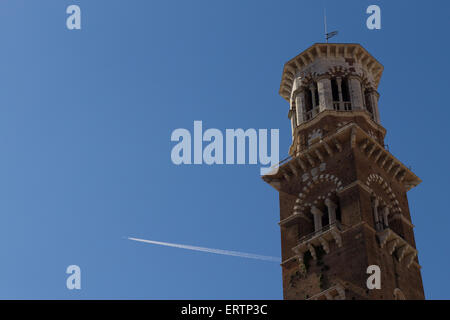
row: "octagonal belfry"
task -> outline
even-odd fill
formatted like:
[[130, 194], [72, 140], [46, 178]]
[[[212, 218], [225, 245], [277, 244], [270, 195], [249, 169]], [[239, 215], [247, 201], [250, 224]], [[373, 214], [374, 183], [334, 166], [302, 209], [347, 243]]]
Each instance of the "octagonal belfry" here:
[[[359, 44], [317, 43], [312, 46], [285, 64], [279, 94], [289, 102], [289, 117], [292, 130], [292, 142], [289, 152], [290, 157], [280, 164], [276, 173], [262, 178], [279, 192], [282, 257], [283, 291], [285, 299], [424, 299], [422, 280], [406, 192], [422, 181], [386, 149], [384, 143], [386, 131], [380, 123], [377, 89], [384, 67]], [[381, 273], [381, 289], [371, 289], [367, 287], [367, 268], [372, 265], [379, 266]]]

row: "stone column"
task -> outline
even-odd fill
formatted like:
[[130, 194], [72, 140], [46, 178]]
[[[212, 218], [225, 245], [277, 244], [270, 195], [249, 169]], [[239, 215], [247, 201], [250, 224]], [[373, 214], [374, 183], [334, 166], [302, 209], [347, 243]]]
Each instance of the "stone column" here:
[[297, 125], [299, 125], [305, 121], [304, 119], [305, 101], [305, 94], [304, 90], [302, 90], [296, 95], [295, 99], [296, 107]]
[[329, 199], [326, 199], [325, 202], [326, 207], [327, 205], [329, 220], [329, 224], [331, 225], [335, 223], [336, 221], [336, 210], [337, 206], [334, 202]]
[[338, 88], [339, 104], [339, 110], [341, 109], [341, 105], [343, 108], [343, 103], [342, 86], [342, 78], [340, 77], [336, 77], [336, 80]]
[[295, 109], [291, 109], [289, 112], [289, 115], [288, 115], [291, 122], [291, 127], [292, 135], [294, 134], [294, 130], [296, 126], [295, 117], [296, 116], [295, 113]]
[[378, 93], [376, 90], [373, 90], [370, 94], [370, 98], [372, 102], [372, 106], [374, 114], [375, 121], [378, 123], [380, 123], [380, 119], [378, 105], [379, 94]]
[[314, 219], [315, 232], [320, 231], [322, 228], [322, 217], [323, 213], [316, 207], [312, 207], [311, 210], [312, 215], [313, 213]]
[[385, 227], [388, 227], [389, 226], [388, 217], [390, 212], [389, 207], [386, 206], [384, 209], [383, 213], [384, 223]]
[[327, 109], [333, 109], [332, 100], [332, 93], [331, 80], [328, 78], [322, 78], [317, 81], [319, 99], [319, 103], [320, 111]]
[[363, 110], [364, 103], [360, 80], [358, 78], [354, 77], [350, 77], [349, 80], [350, 89], [350, 93], [352, 105], [352, 109], [355, 110]]
[[380, 221], [378, 213], [378, 209], [379, 203], [378, 199], [375, 199], [373, 203], [373, 211], [375, 222], [375, 229], [378, 231], [380, 231], [379, 228]]

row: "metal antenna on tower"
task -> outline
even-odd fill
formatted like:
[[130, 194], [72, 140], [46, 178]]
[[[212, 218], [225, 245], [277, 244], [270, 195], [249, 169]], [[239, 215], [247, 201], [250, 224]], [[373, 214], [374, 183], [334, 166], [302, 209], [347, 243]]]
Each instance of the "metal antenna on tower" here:
[[326, 43], [328, 43], [328, 40], [334, 36], [338, 34], [338, 31], [333, 31], [329, 33], [327, 31], [327, 26], [326, 13], [326, 9], [324, 9], [324, 21], [325, 33]]

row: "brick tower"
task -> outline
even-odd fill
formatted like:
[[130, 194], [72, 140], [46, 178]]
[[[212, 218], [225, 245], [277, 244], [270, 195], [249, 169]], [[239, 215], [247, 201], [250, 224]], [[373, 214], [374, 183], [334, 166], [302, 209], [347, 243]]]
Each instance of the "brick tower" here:
[[[384, 141], [386, 131], [380, 124], [377, 89], [384, 67], [359, 44], [318, 43], [312, 46], [285, 64], [279, 94], [290, 103], [289, 116], [292, 128], [292, 144], [289, 151], [290, 157], [280, 164], [278, 171], [262, 178], [279, 192], [282, 257], [283, 295], [285, 299], [425, 299], [406, 192], [419, 184], [421, 180], [385, 148]], [[371, 265], [378, 265], [381, 271], [381, 289], [368, 289], [366, 283], [369, 276], [366, 269]]]

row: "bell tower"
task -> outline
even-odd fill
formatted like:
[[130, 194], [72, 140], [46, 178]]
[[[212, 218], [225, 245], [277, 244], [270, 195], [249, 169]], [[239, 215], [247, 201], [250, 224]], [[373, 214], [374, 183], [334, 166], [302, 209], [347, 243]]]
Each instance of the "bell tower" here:
[[[285, 299], [424, 299], [424, 292], [406, 192], [422, 182], [413, 172], [390, 153], [384, 144], [385, 131], [380, 122], [377, 89], [384, 67], [359, 44], [316, 43], [285, 64], [279, 94], [290, 103], [288, 116], [291, 122], [292, 140], [288, 159], [281, 163], [274, 174], [263, 176], [264, 180], [279, 192], [282, 259], [283, 294]], [[371, 289], [367, 288], [368, 267], [374, 265], [380, 268], [381, 289]]]

